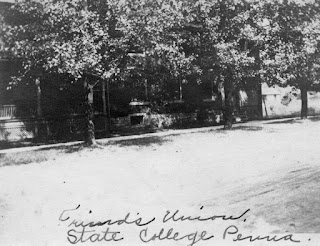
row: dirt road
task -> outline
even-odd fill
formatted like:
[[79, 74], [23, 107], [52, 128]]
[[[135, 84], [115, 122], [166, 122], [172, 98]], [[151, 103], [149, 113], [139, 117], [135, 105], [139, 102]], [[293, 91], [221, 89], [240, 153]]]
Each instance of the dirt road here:
[[[147, 220], [154, 217], [154, 221], [146, 226], [123, 225], [113, 226], [109, 229], [120, 230], [126, 241], [107, 241], [95, 242], [94, 245], [146, 245], [140, 237], [163, 229], [178, 230], [180, 234], [204, 230], [216, 236], [210, 240], [223, 240], [223, 233], [227, 227], [234, 224], [246, 232], [265, 233], [320, 233], [320, 164], [320, 121], [316, 119], [305, 121], [293, 121], [281, 123], [263, 124], [258, 123], [236, 126], [234, 130], [228, 132], [220, 130], [120, 142], [102, 149], [88, 150], [67, 154], [52, 161], [0, 168], [0, 245], [70, 245], [67, 239], [76, 241], [81, 235], [67, 237], [73, 225], [71, 221], [100, 221], [106, 218], [120, 219], [130, 212], [129, 218]], [[177, 211], [179, 215], [205, 218], [213, 215], [240, 215], [245, 211], [249, 211], [238, 220], [231, 221], [218, 219], [214, 221], [173, 221], [163, 222], [163, 215]], [[192, 240], [185, 238], [177, 241], [154, 240], [147, 245], [192, 245]], [[224, 245], [239, 245], [232, 241], [233, 234], [228, 234]], [[316, 239], [307, 237], [304, 245], [318, 245]], [[282, 240], [276, 245], [296, 245], [295, 243]], [[199, 240], [195, 245], [212, 245], [209, 241]], [[254, 242], [249, 245], [263, 245]], [[149, 231], [142, 231], [147, 227]]]

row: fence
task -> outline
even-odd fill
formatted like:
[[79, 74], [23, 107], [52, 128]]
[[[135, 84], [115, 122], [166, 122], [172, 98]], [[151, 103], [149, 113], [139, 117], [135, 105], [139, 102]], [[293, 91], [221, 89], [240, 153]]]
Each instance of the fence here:
[[[83, 115], [76, 115], [65, 117], [46, 119], [13, 119], [16, 111], [15, 106], [7, 105], [2, 108], [2, 117], [0, 120], [0, 141], [14, 141], [33, 138], [37, 138], [46, 141], [57, 141], [81, 140], [85, 129], [85, 120]], [[192, 113], [149, 114], [145, 113], [138, 116], [143, 119], [135, 120], [135, 115], [129, 115], [124, 117], [112, 118], [109, 121], [103, 114], [96, 114], [94, 120], [96, 136], [105, 136], [109, 129], [114, 133], [129, 133], [142, 128], [181, 128], [205, 125], [210, 125], [221, 124], [223, 120], [223, 109], [216, 109], [207, 111], [199, 111]], [[257, 107], [253, 106], [241, 107], [238, 117], [244, 120], [257, 118], [258, 112]]]

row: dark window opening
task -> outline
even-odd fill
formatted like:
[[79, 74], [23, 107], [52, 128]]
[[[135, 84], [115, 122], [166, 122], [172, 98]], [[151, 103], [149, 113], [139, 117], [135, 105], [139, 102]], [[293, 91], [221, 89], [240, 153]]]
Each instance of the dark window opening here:
[[130, 119], [131, 125], [139, 125], [143, 123], [143, 116], [131, 116]]

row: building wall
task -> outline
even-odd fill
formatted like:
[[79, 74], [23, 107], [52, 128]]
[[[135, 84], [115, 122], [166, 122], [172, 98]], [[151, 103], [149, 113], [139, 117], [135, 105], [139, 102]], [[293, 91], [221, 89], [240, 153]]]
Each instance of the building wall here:
[[[293, 116], [300, 116], [301, 110], [301, 97], [300, 90], [294, 88], [290, 86], [283, 88], [276, 86], [273, 88], [267, 87], [265, 84], [262, 88], [262, 92], [263, 100], [262, 104], [263, 114], [263, 118], [273, 118]], [[308, 94], [308, 110], [309, 115], [313, 115], [320, 114], [320, 92], [314, 92], [310, 91]]]
[[16, 64], [5, 59], [0, 59], [0, 105], [7, 104], [13, 104], [13, 99], [11, 91], [8, 91], [7, 89], [11, 80], [11, 76], [17, 75], [18, 71], [17, 67], [19, 67]]

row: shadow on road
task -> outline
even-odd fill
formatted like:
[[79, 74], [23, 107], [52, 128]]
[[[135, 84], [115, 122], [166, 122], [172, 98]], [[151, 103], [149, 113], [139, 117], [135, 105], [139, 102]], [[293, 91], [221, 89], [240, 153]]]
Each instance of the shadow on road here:
[[227, 133], [231, 131], [239, 131], [237, 130], [246, 131], [260, 131], [266, 128], [258, 126], [257, 126], [233, 126], [232, 129], [228, 130], [221, 128], [223, 129], [219, 129], [211, 130], [218, 133]]
[[135, 139], [121, 140], [115, 141], [111, 141], [104, 145], [117, 145], [120, 147], [136, 146], [139, 147], [147, 147], [153, 145], [157, 145], [159, 146], [165, 143], [173, 141], [169, 139], [164, 137], [154, 136], [152, 137], [141, 138]]
[[279, 121], [281, 122], [277, 121], [273, 122], [268, 122], [264, 124], [269, 125], [284, 124], [295, 124], [300, 123], [298, 124], [302, 123], [297, 121], [298, 120], [292, 119], [288, 119], [290, 120]]
[[68, 153], [72, 153], [81, 151], [84, 147], [83, 144], [76, 144], [78, 145], [68, 146], [51, 147], [35, 150], [26, 151], [13, 153], [0, 154], [0, 167], [7, 166], [20, 165], [32, 163], [38, 163], [50, 160], [54, 160], [58, 157], [64, 154]]

